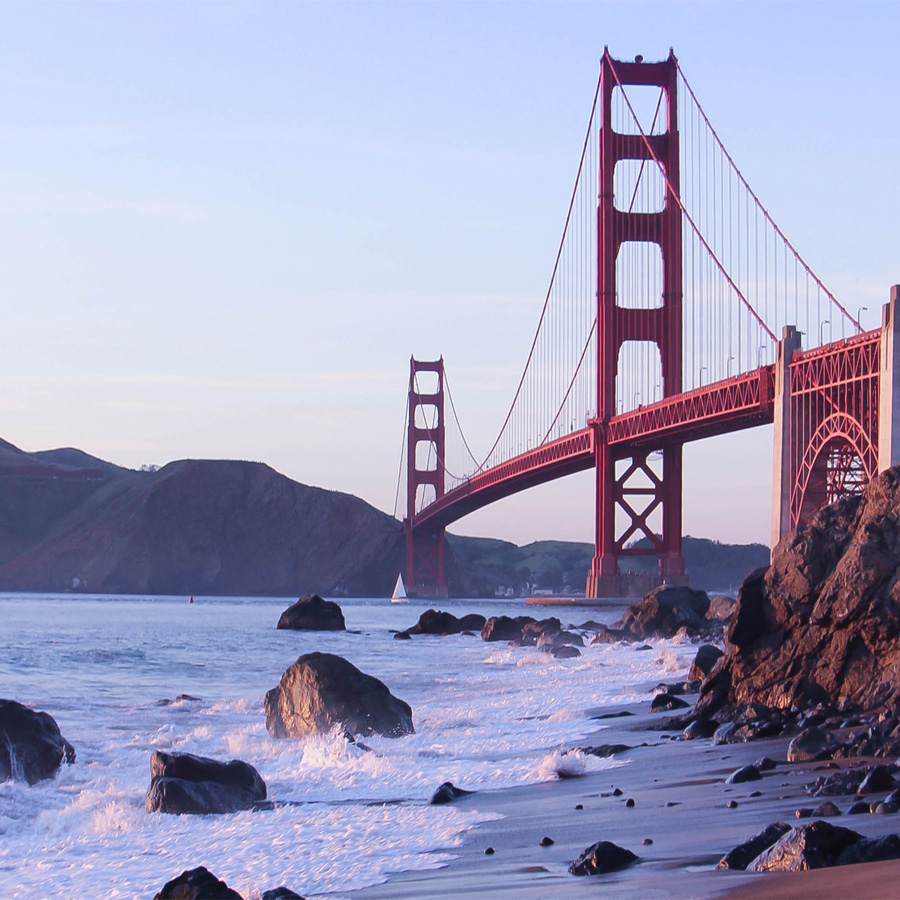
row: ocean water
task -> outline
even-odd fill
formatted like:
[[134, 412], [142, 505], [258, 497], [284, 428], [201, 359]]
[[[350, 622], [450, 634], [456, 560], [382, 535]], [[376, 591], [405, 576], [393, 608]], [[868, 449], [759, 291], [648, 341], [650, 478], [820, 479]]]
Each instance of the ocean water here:
[[[607, 704], [646, 699], [649, 684], [685, 674], [696, 648], [687, 643], [653, 641], [653, 653], [615, 644], [584, 648], [581, 659], [557, 660], [533, 648], [515, 648], [462, 635], [394, 641], [391, 630], [412, 626], [427, 604], [392, 604], [385, 600], [341, 600], [347, 633], [276, 631], [277, 616], [293, 599], [148, 597], [0, 595], [0, 695], [51, 713], [77, 752], [76, 764], [62, 767], [57, 778], [34, 785], [0, 783], [0, 893], [4, 898], [35, 897], [149, 898], [182, 870], [203, 864], [249, 900], [282, 883], [304, 896], [345, 897], [355, 889], [385, 880], [391, 872], [441, 866], [468, 830], [487, 814], [427, 804], [435, 788], [446, 779], [465, 789], [488, 790], [554, 779], [560, 766], [597, 770], [619, 764], [590, 757], [561, 757], [561, 750], [600, 727], [586, 711]], [[368, 753], [336, 734], [304, 740], [276, 740], [267, 733], [262, 698], [299, 655], [315, 650], [338, 654], [381, 681], [412, 706], [416, 734], [399, 739], [367, 738]], [[147, 813], [144, 806], [151, 752], [156, 749], [243, 760], [255, 766], [266, 781], [269, 799], [295, 801], [272, 810], [217, 816], [174, 816]], [[455, 613], [558, 615], [564, 626], [616, 617], [598, 610], [542, 609], [504, 601], [448, 601], [439, 606]], [[184, 693], [200, 699], [160, 705]]]

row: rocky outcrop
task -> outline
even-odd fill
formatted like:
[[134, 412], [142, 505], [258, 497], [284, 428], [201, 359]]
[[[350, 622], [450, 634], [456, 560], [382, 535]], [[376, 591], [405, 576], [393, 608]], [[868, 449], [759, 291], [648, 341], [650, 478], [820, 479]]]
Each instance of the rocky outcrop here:
[[866, 839], [856, 831], [821, 820], [793, 828], [768, 849], [763, 852], [746, 867], [748, 871], [764, 872], [775, 871], [799, 871], [864, 862], [900, 858], [900, 836], [890, 835], [876, 839]]
[[194, 869], [185, 871], [175, 878], [166, 883], [160, 891], [154, 896], [153, 900], [243, 900], [240, 894], [228, 887], [226, 883], [220, 880], [201, 865]]
[[53, 777], [64, 761], [70, 764], [75, 761], [75, 749], [62, 736], [56, 722], [48, 713], [35, 711], [14, 700], [1, 699], [0, 704], [0, 781], [10, 780], [25, 781], [30, 784]]
[[345, 622], [341, 608], [336, 602], [324, 600], [318, 594], [306, 594], [292, 605], [282, 612], [277, 624], [277, 629], [303, 630], [346, 630]]
[[301, 656], [284, 673], [278, 686], [267, 692], [265, 699], [266, 723], [269, 733], [278, 738], [295, 737], [326, 733], [339, 724], [350, 735], [380, 734], [390, 737], [397, 737], [414, 732], [411, 709], [408, 704], [394, 696], [382, 681], [362, 672], [342, 657], [327, 653], [315, 652]]
[[151, 782], [145, 800], [147, 811], [176, 814], [214, 814], [229, 813], [253, 808], [254, 804], [267, 798], [266, 785], [256, 769], [247, 763], [237, 760], [226, 763], [190, 754], [171, 754], [154, 750], [150, 760]]
[[822, 702], [845, 710], [852, 708], [868, 709], [900, 703], [900, 466], [874, 477], [861, 496], [847, 498], [817, 512], [806, 526], [788, 534], [775, 549], [771, 567], [753, 572], [743, 583], [727, 634], [726, 653], [702, 685], [696, 712], [722, 720], [741, 717], [750, 703], [776, 710], [806, 709]]
[[770, 825], [761, 832], [729, 851], [719, 862], [717, 868], [721, 869], [744, 870], [757, 857], [773, 845], [792, 829], [782, 821]]

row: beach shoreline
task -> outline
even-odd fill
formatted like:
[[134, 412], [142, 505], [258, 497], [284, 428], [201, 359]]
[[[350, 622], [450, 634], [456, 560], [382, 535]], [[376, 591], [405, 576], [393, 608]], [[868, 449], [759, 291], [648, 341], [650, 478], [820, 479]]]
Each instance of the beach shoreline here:
[[[666, 714], [649, 714], [648, 703], [592, 711], [593, 716], [625, 711], [632, 715], [597, 720], [598, 731], [571, 746], [623, 743], [635, 748], [615, 755], [616, 767], [582, 776], [494, 791], [481, 791], [455, 802], [458, 808], [501, 817], [478, 825], [464, 835], [460, 846], [442, 850], [454, 857], [441, 868], [393, 874], [385, 883], [352, 892], [353, 900], [391, 900], [468, 898], [580, 898], [602, 888], [605, 898], [732, 898], [736, 900], [779, 896], [880, 898], [890, 896], [900, 873], [900, 862], [857, 865], [797, 874], [771, 875], [716, 869], [716, 864], [730, 850], [776, 821], [798, 826], [795, 810], [819, 804], [803, 787], [828, 770], [826, 762], [786, 763], [788, 737], [767, 738], [740, 744], [714, 745], [711, 739], [678, 740], [679, 731], [659, 731]], [[586, 846], [607, 839], [638, 854], [640, 861], [618, 873], [577, 878], [567, 868]], [[873, 837], [900, 831], [900, 816], [868, 814], [828, 820]], [[726, 785], [729, 773], [767, 756], [779, 763], [759, 781]], [[852, 799], [832, 798], [845, 813]], [[838, 763], [842, 767], [874, 760], [848, 760]], [[552, 838], [552, 846], [540, 846], [543, 837]]]

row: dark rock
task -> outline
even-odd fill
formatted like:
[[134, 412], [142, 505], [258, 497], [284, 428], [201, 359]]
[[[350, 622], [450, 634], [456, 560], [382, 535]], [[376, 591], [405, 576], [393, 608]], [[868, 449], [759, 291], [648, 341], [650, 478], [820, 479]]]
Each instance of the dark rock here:
[[734, 800], [729, 800], [726, 804], [726, 808], [733, 809], [738, 808], [738, 802]]
[[650, 838], [646, 838], [642, 840], [642, 844], [645, 845], [652, 845], [654, 841]]
[[576, 804], [574, 808], [576, 810], [583, 810], [584, 808], [583, 804]]
[[758, 834], [734, 848], [720, 860], [717, 867], [721, 869], [732, 869], [743, 870], [759, 855], [773, 845], [784, 835], [792, 829], [785, 823], [777, 822], [772, 824]]
[[603, 745], [579, 747], [578, 750], [587, 755], [591, 755], [604, 758], [633, 749], [631, 746], [622, 744], [603, 744]]
[[684, 730], [683, 735], [687, 740], [699, 739], [712, 737], [718, 728], [717, 723], [705, 717], [696, 719]]
[[850, 829], [834, 825], [823, 820], [818, 820], [811, 823], [798, 826], [786, 834], [775, 844], [763, 852], [747, 867], [749, 871], [797, 871], [827, 867], [838, 864], [842, 853], [863, 837]]
[[685, 587], [660, 586], [649, 593], [640, 601], [632, 605], [615, 625], [613, 630], [621, 630], [631, 639], [645, 639], [651, 637], [673, 637], [680, 628], [685, 626], [690, 630], [697, 632], [701, 627], [710, 603], [706, 593]]
[[540, 846], [546, 847], [554, 845], [555, 841], [551, 838], [546, 836], [540, 840]]
[[736, 784], [753, 781], [761, 780], [763, 776], [755, 766], [751, 765], [747, 765], [736, 770], [727, 777], [726, 783], [732, 784]]
[[840, 816], [842, 811], [831, 801], [825, 801], [815, 808], [811, 813], [812, 816], [826, 818]]
[[550, 654], [557, 659], [566, 659], [577, 658], [581, 656], [581, 652], [577, 647], [566, 645], [554, 646], [550, 649]]
[[813, 810], [810, 808], [802, 807], [795, 810], [795, 818], [799, 819], [810, 818], [813, 814]]
[[571, 626], [583, 631], [597, 631], [603, 629], [605, 626], [593, 620], [590, 619], [578, 626]]
[[463, 616], [459, 619], [459, 623], [461, 631], [472, 632], [478, 632], [480, 633], [485, 624], [486, 620], [485, 616], [475, 613], [471, 613]]
[[281, 886], [277, 888], [264, 891], [261, 896], [261, 900], [303, 900], [305, 899], [285, 886]]
[[625, 803], [626, 808], [634, 808], [635, 806], [635, 802], [633, 798], [628, 798]]
[[697, 680], [701, 681], [710, 673], [716, 662], [725, 654], [716, 646], [709, 644], [700, 645], [688, 675], [688, 680]]
[[889, 803], [900, 807], [900, 789], [895, 789], [888, 794], [884, 801], [885, 803]]
[[546, 632], [541, 634], [536, 641], [536, 645], [538, 649], [550, 651], [554, 648], [558, 648], [566, 646], [575, 648], [584, 646], [584, 642], [581, 636], [568, 631], [558, 631], [556, 632]]
[[62, 736], [56, 722], [48, 713], [35, 711], [17, 701], [2, 699], [0, 703], [0, 781], [10, 780], [23, 781], [32, 784], [54, 776], [63, 762], [70, 764], [75, 761], [75, 749]]
[[537, 621], [530, 617], [519, 617], [515, 619], [503, 615], [487, 619], [481, 631], [482, 641], [521, 641], [524, 627], [527, 623]]
[[568, 871], [574, 875], [592, 875], [618, 871], [630, 865], [639, 859], [634, 853], [609, 841], [600, 841], [586, 848], [570, 866]]
[[393, 635], [393, 640], [411, 640], [411, 635], [405, 631], [397, 632]]
[[775, 769], [777, 766], [777, 762], [769, 757], [762, 757], [753, 764], [761, 771], [769, 771]]
[[463, 796], [469, 795], [474, 792], [458, 788], [452, 784], [453, 783], [448, 781], [441, 784], [435, 791], [430, 801], [430, 805], [439, 805], [449, 803]]
[[303, 630], [346, 630], [345, 621], [340, 607], [336, 602], [324, 600], [317, 594], [307, 594], [302, 597], [291, 606], [282, 612], [277, 624], [277, 629]]
[[856, 793], [864, 777], [864, 772], [856, 770], [841, 770], [831, 775], [819, 777], [816, 781], [807, 786], [807, 790], [815, 796], [842, 796]]
[[553, 645], [553, 638], [561, 632], [561, 623], [559, 619], [555, 617], [549, 618], [537, 621], [532, 620], [524, 623], [522, 629], [521, 644], [527, 646], [534, 646], [543, 638], [548, 638]]
[[873, 814], [882, 815], [891, 815], [897, 813], [898, 808], [895, 804], [891, 804], [884, 802], [878, 802], [872, 812]]
[[285, 672], [278, 686], [267, 692], [265, 702], [267, 730], [275, 737], [297, 737], [328, 732], [338, 724], [351, 734], [366, 736], [375, 733], [391, 737], [397, 737], [414, 732], [411, 709], [405, 702], [395, 697], [381, 681], [362, 672], [342, 657], [331, 654], [316, 652], [301, 656]]
[[840, 856], [837, 864], [841, 865], [874, 862], [900, 858], [900, 837], [896, 834], [891, 834], [872, 839], [864, 838], [848, 847]]
[[855, 801], [850, 807], [847, 812], [848, 815], [871, 814], [871, 809], [869, 803], [862, 801]]
[[652, 646], [648, 644], [640, 644], [642, 645], [637, 645], [632, 648], [635, 652], [648, 651], [654, 650]]
[[858, 789], [858, 793], [863, 794], [879, 793], [885, 791], [891, 791], [895, 786], [895, 781], [890, 771], [884, 766], [880, 765], [876, 765], [866, 774]]
[[820, 703], [840, 701], [842, 718], [859, 709], [896, 708], [900, 695], [900, 486], [900, 467], [893, 467], [873, 477], [861, 495], [846, 498], [817, 511], [806, 525], [788, 534], [773, 550], [771, 566], [746, 578], [727, 634], [726, 655], [702, 685], [697, 711], [719, 720], [734, 717], [734, 709], [748, 702], [758, 702], [773, 708], [807, 710]]
[[657, 694], [654, 698], [650, 705], [649, 711], [652, 713], [680, 709], [686, 709], [692, 705], [679, 697], [668, 694]]
[[787, 762], [793, 762], [817, 761], [831, 758], [839, 745], [831, 733], [816, 727], [806, 729], [791, 740], [787, 752]]
[[590, 640], [590, 645], [612, 644], [626, 639], [626, 634], [621, 631], [606, 628], [595, 633]]
[[492, 855], [496, 852], [495, 851], [493, 847], [488, 847], [483, 851], [484, 855]]
[[194, 869], [185, 871], [177, 877], [166, 883], [160, 891], [154, 896], [153, 900], [243, 900], [240, 894], [228, 887], [226, 883], [218, 879], [203, 866]]
[[173, 699], [169, 699], [165, 698], [158, 701], [156, 705], [162, 707], [168, 706], [180, 702], [199, 702], [200, 698], [186, 694], [181, 694]]
[[267, 794], [265, 782], [253, 766], [238, 760], [223, 763], [213, 759], [187, 754], [171, 754], [154, 750], [150, 760], [151, 782], [144, 802], [148, 811], [175, 814], [220, 814], [250, 809], [258, 802], [266, 799]]
[[429, 609], [421, 614], [416, 624], [408, 629], [409, 634], [447, 635], [459, 633], [462, 629], [460, 621], [456, 616], [448, 612]]

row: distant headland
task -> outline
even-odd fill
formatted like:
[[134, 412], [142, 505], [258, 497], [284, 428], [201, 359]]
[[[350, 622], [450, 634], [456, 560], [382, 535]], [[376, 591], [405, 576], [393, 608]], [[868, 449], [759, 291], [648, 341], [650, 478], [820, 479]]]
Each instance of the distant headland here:
[[[300, 484], [261, 463], [224, 460], [181, 460], [152, 471], [126, 469], [71, 448], [28, 453], [0, 439], [0, 590], [141, 594], [296, 595], [312, 592], [327, 596], [389, 596], [406, 557], [401, 523], [355, 496]], [[565, 591], [583, 580], [593, 551], [590, 544], [544, 541], [520, 547], [505, 541], [448, 535], [448, 582], [451, 595], [481, 597], [500, 593], [523, 594], [533, 590]], [[712, 590], [727, 590], [755, 567], [768, 563], [768, 549], [761, 545], [731, 545], [687, 537], [683, 550], [693, 585]]]

